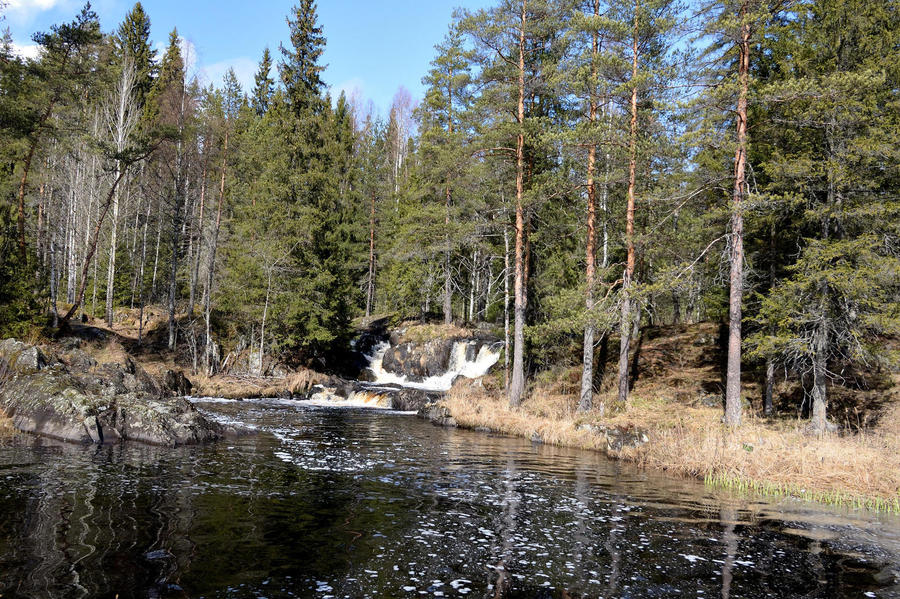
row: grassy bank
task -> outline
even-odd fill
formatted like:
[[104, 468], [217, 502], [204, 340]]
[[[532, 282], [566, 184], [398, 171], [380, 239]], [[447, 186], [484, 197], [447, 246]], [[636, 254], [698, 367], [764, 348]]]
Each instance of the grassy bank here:
[[228, 399], [271, 398], [289, 396], [304, 393], [314, 385], [329, 383], [331, 377], [306, 369], [300, 369], [284, 377], [242, 377], [222, 375], [210, 377], [199, 375], [192, 376], [191, 380], [194, 386], [193, 395], [204, 397], [216, 397]]
[[[748, 415], [740, 429], [731, 432], [721, 424], [721, 409], [675, 404], [668, 400], [634, 394], [625, 407], [580, 414], [576, 412], [575, 398], [539, 388], [518, 409], [510, 409], [501, 392], [470, 386], [457, 386], [447, 397], [445, 405], [459, 425], [470, 428], [480, 428], [527, 438], [539, 438], [546, 443], [587, 449], [606, 450], [611, 456], [674, 474], [701, 479], [712, 485], [772, 495], [792, 496], [837, 505], [900, 512], [900, 408], [895, 406], [878, 427], [866, 432], [813, 437], [804, 433], [806, 421], [791, 419], [767, 420]], [[608, 448], [604, 437], [593, 432], [585, 425], [646, 433], [650, 442], [616, 451]], [[610, 407], [613, 398], [600, 396], [601, 403]]]

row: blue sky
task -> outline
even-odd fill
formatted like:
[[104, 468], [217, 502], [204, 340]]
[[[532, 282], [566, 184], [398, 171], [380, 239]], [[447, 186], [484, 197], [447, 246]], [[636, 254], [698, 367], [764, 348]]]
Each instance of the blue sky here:
[[[455, 6], [474, 9], [490, 5], [490, 0], [318, 0], [319, 21], [325, 32], [327, 44], [323, 62], [328, 65], [323, 77], [336, 97], [340, 90], [350, 92], [356, 87], [365, 99], [371, 99], [382, 113], [386, 111], [398, 86], [405, 86], [417, 100], [423, 95], [421, 79], [434, 55], [434, 45], [440, 42], [445, 34]], [[251, 82], [264, 47], [269, 46], [275, 55], [279, 44], [287, 39], [286, 15], [294, 4], [293, 0], [141, 0], [152, 22], [152, 40], [162, 48], [172, 27], [176, 27], [194, 56], [196, 72], [208, 82], [218, 83], [229, 66], [234, 68], [241, 82]], [[15, 43], [27, 53], [32, 33], [72, 18], [84, 3], [79, 0], [4, 0], [8, 3], [1, 28], [9, 27]], [[112, 31], [134, 4], [134, 0], [94, 0], [91, 4], [99, 16], [104, 31]]]

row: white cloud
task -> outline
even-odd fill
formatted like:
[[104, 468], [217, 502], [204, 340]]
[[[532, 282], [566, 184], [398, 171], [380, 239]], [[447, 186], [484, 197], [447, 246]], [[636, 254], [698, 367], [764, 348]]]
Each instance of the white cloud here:
[[[192, 41], [181, 36], [179, 36], [178, 40], [180, 52], [185, 65], [185, 71], [189, 79], [196, 74], [196, 69], [198, 62], [198, 53], [195, 45]], [[168, 47], [168, 40], [164, 41], [158, 41], [154, 44], [153, 48], [156, 54], [157, 60], [161, 61]]]
[[331, 86], [329, 90], [333, 100], [336, 101], [342, 92], [343, 92], [349, 100], [355, 96], [364, 96], [366, 87], [364, 80], [358, 77], [355, 77], [333, 86]]
[[38, 57], [41, 49], [37, 44], [26, 44], [24, 45], [13, 42], [12, 45], [12, 52], [20, 57], [33, 59]]
[[72, 4], [71, 0], [6, 0], [7, 5], [5, 11], [6, 16], [8, 16], [12, 22], [22, 25], [31, 21], [39, 14], [53, 9], [59, 7], [67, 7]]
[[60, 0], [7, 0], [9, 10], [23, 12], [45, 11], [50, 9], [60, 3]]
[[253, 60], [246, 57], [237, 57], [202, 66], [199, 73], [206, 76], [203, 79], [205, 83], [210, 83], [217, 87], [221, 87], [225, 73], [230, 68], [234, 69], [237, 79], [245, 93], [251, 93], [254, 85], [254, 79], [258, 64]]

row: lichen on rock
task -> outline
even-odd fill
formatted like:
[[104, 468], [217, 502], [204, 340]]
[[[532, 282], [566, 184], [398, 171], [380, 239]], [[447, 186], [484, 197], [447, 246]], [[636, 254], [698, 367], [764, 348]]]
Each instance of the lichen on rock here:
[[129, 358], [124, 364], [108, 363], [99, 366], [82, 351], [74, 349], [63, 355], [61, 360], [47, 356], [38, 348], [10, 338], [0, 343], [0, 370], [6, 371], [0, 377], [0, 408], [12, 419], [14, 427], [21, 431], [63, 440], [82, 443], [111, 443], [127, 440], [170, 446], [199, 443], [217, 440], [226, 432], [221, 426], [208, 420], [183, 398], [163, 397], [160, 386]]

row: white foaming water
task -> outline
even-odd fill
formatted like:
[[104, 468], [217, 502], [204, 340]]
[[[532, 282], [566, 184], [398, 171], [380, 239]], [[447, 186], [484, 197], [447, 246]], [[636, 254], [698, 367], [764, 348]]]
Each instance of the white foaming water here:
[[383, 367], [383, 357], [391, 345], [385, 342], [376, 346], [370, 360], [369, 368], [373, 371], [376, 384], [394, 384], [404, 387], [430, 391], [448, 391], [457, 377], [476, 378], [484, 376], [493, 365], [497, 363], [500, 357], [500, 352], [487, 345], [482, 345], [473, 362], [467, 359], [467, 348], [475, 341], [455, 341], [452, 346], [448, 368], [446, 372], [442, 374], [426, 378], [420, 382], [411, 381], [405, 376], [386, 371]]
[[359, 407], [389, 409], [391, 408], [391, 402], [389, 397], [385, 394], [367, 390], [365, 391], [357, 391], [353, 393], [346, 399], [337, 398], [327, 391], [323, 391], [313, 394], [306, 403], [310, 405], [325, 407]]

